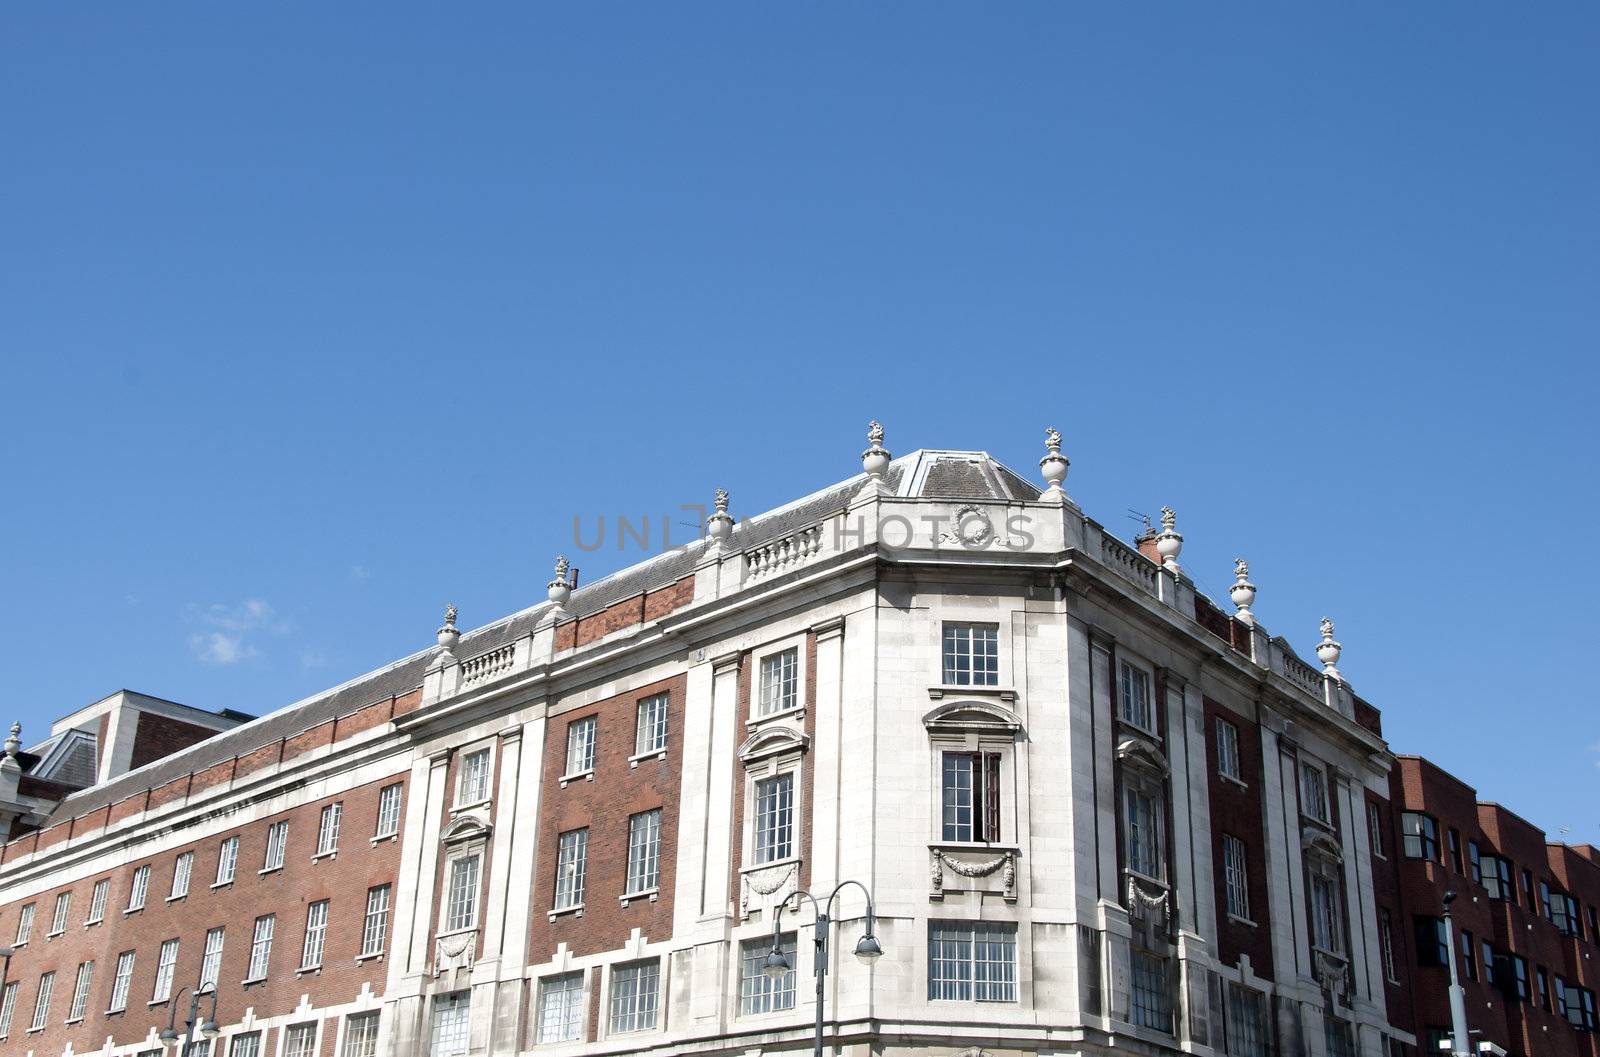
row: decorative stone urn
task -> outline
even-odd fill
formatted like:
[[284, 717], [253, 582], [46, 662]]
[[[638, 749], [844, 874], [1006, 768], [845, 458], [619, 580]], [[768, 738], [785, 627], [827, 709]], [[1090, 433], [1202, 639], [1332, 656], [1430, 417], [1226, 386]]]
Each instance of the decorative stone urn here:
[[436, 637], [438, 644], [447, 652], [452, 653], [459, 643], [461, 635], [455, 624], [458, 609], [452, 604], [447, 604], [443, 625], [437, 630]]
[[1054, 427], [1045, 429], [1047, 453], [1040, 461], [1040, 469], [1047, 486], [1042, 499], [1060, 501], [1066, 498], [1062, 485], [1067, 476], [1070, 465], [1069, 461], [1061, 452], [1061, 435]]
[[563, 555], [558, 555], [555, 565], [555, 576], [546, 587], [549, 600], [560, 607], [564, 607], [571, 597], [573, 592], [571, 585], [568, 581], [569, 563], [567, 558]]
[[1157, 535], [1155, 543], [1157, 553], [1161, 557], [1163, 566], [1174, 572], [1179, 570], [1177, 559], [1183, 544], [1183, 536], [1175, 530], [1175, 513], [1170, 507], [1164, 506], [1161, 510], [1162, 532]]
[[1254, 624], [1254, 618], [1251, 609], [1257, 594], [1257, 587], [1248, 580], [1249, 572], [1248, 563], [1243, 558], [1235, 558], [1235, 572], [1236, 580], [1229, 590], [1230, 597], [1237, 609], [1236, 617], [1247, 624]]
[[883, 427], [878, 421], [874, 420], [869, 423], [868, 441], [870, 446], [861, 456], [863, 466], [869, 478], [876, 482], [882, 482], [892, 456], [882, 445], [885, 436]]
[[726, 543], [731, 536], [733, 525], [733, 518], [728, 514], [729, 494], [725, 489], [717, 488], [714, 494], [715, 511], [707, 520], [707, 536], [715, 544], [720, 545]]
[[1326, 674], [1337, 678], [1341, 678], [1336, 666], [1341, 655], [1342, 645], [1333, 638], [1335, 628], [1333, 622], [1328, 618], [1324, 617], [1321, 622], [1322, 639], [1316, 648], [1317, 657], [1323, 663]]

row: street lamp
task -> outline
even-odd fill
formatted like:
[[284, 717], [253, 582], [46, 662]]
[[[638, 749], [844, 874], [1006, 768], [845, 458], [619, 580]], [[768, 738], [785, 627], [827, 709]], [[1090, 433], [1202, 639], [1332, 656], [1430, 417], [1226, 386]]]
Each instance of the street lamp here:
[[160, 1032], [158, 1038], [164, 1046], [177, 1042], [181, 1039], [175, 1027], [178, 1003], [186, 992], [191, 998], [181, 1046], [178, 1051], [178, 1057], [185, 1057], [192, 1043], [201, 1001], [204, 996], [209, 995], [211, 1000], [210, 1016], [198, 1024], [199, 1033], [208, 1041], [215, 1038], [221, 1030], [216, 1022], [217, 996], [215, 984], [203, 983], [194, 989], [186, 987], [181, 989], [172, 1004], [168, 1027]]
[[1447, 951], [1447, 961], [1450, 983], [1448, 992], [1452, 1023], [1452, 1053], [1461, 1057], [1470, 1057], [1468, 1031], [1466, 1021], [1464, 990], [1460, 982], [1457, 969], [1456, 946], [1452, 926], [1451, 905], [1457, 897], [1455, 890], [1447, 890], [1443, 896], [1443, 918]]
[[8, 978], [9, 964], [15, 952], [13, 946], [0, 947], [0, 1001], [3, 1001]]
[[[882, 955], [883, 951], [874, 931], [875, 918], [871, 894], [859, 881], [847, 880], [840, 883], [824, 903], [820, 904], [808, 891], [800, 890], [791, 897], [798, 901], [802, 896], [811, 902], [815, 913], [814, 946], [814, 966], [816, 1007], [813, 1055], [822, 1056], [825, 993], [824, 984], [830, 948], [829, 935], [833, 905], [844, 887], [854, 885], [862, 890], [867, 902], [864, 934], [856, 944], [854, 953], [867, 962]], [[781, 950], [781, 918], [787, 904], [785, 900], [778, 904], [773, 922], [772, 948], [763, 962], [763, 971], [770, 979], [779, 979], [794, 968]]]

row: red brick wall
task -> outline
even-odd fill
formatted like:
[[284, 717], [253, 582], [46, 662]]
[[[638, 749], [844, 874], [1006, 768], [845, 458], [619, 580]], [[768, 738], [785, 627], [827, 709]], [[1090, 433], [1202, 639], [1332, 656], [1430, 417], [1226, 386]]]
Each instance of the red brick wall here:
[[559, 651], [589, 644], [623, 628], [658, 619], [693, 601], [694, 577], [686, 577], [667, 586], [619, 601], [594, 614], [573, 619], [557, 626], [555, 633], [554, 650]]
[[135, 769], [153, 761], [164, 758], [187, 747], [216, 735], [219, 731], [150, 712], [138, 712], [129, 770]]
[[[546, 728], [539, 827], [538, 875], [534, 878], [529, 942], [530, 962], [549, 960], [563, 941], [575, 956], [617, 949], [636, 927], [649, 939], [665, 939], [671, 934], [686, 685], [686, 676], [678, 675], [553, 717]], [[626, 889], [629, 816], [655, 808], [661, 809], [659, 898], [656, 902], [638, 898], [622, 908], [618, 899]], [[553, 907], [560, 833], [584, 827], [589, 827], [583, 918], [567, 912], [551, 923], [547, 916]], [[638, 700], [663, 692], [670, 694], [666, 758], [645, 760], [630, 768], [629, 759], [635, 752]], [[560, 786], [566, 763], [568, 724], [589, 716], [598, 716], [594, 781], [580, 780]]]
[[[1206, 698], [1203, 703], [1206, 726], [1207, 767], [1218, 940], [1218, 957], [1224, 965], [1237, 965], [1241, 954], [1248, 954], [1254, 974], [1265, 979], [1274, 979], [1266, 858], [1266, 837], [1262, 814], [1262, 742], [1259, 725], [1250, 717], [1237, 714]], [[1230, 920], [1228, 915], [1222, 839], [1224, 833], [1240, 839], [1246, 847], [1249, 906], [1254, 926]], [[1230, 721], [1238, 732], [1239, 768], [1244, 787], [1219, 775], [1217, 767], [1217, 720]]]

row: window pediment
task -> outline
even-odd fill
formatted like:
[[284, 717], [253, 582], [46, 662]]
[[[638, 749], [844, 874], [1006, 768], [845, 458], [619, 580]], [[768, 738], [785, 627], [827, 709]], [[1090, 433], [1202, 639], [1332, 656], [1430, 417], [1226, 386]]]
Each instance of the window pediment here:
[[1020, 719], [1010, 710], [991, 702], [978, 700], [961, 700], [939, 706], [924, 715], [923, 724], [932, 733], [969, 733], [1014, 735], [1023, 729]]
[[1343, 863], [1343, 850], [1334, 835], [1320, 825], [1304, 824], [1301, 831], [1302, 847], [1307, 853], [1315, 853], [1335, 863]]
[[1116, 747], [1116, 754], [1118, 759], [1125, 762], [1141, 763], [1163, 775], [1168, 773], [1167, 759], [1155, 743], [1145, 738], [1132, 735], [1125, 735]]
[[804, 752], [808, 747], [810, 739], [803, 733], [788, 725], [773, 725], [758, 730], [749, 736], [739, 747], [738, 758], [744, 763], [792, 752]]
[[472, 814], [458, 816], [445, 828], [440, 837], [441, 843], [448, 845], [462, 844], [476, 840], [487, 840], [492, 827]]

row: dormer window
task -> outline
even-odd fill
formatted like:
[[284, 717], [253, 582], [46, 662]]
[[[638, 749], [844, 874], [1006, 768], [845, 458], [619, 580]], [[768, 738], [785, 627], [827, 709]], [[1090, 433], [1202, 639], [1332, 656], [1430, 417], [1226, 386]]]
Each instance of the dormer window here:
[[942, 679], [945, 685], [968, 686], [995, 686], [999, 683], [998, 662], [998, 626], [993, 624], [963, 623], [947, 622], [943, 624]]

